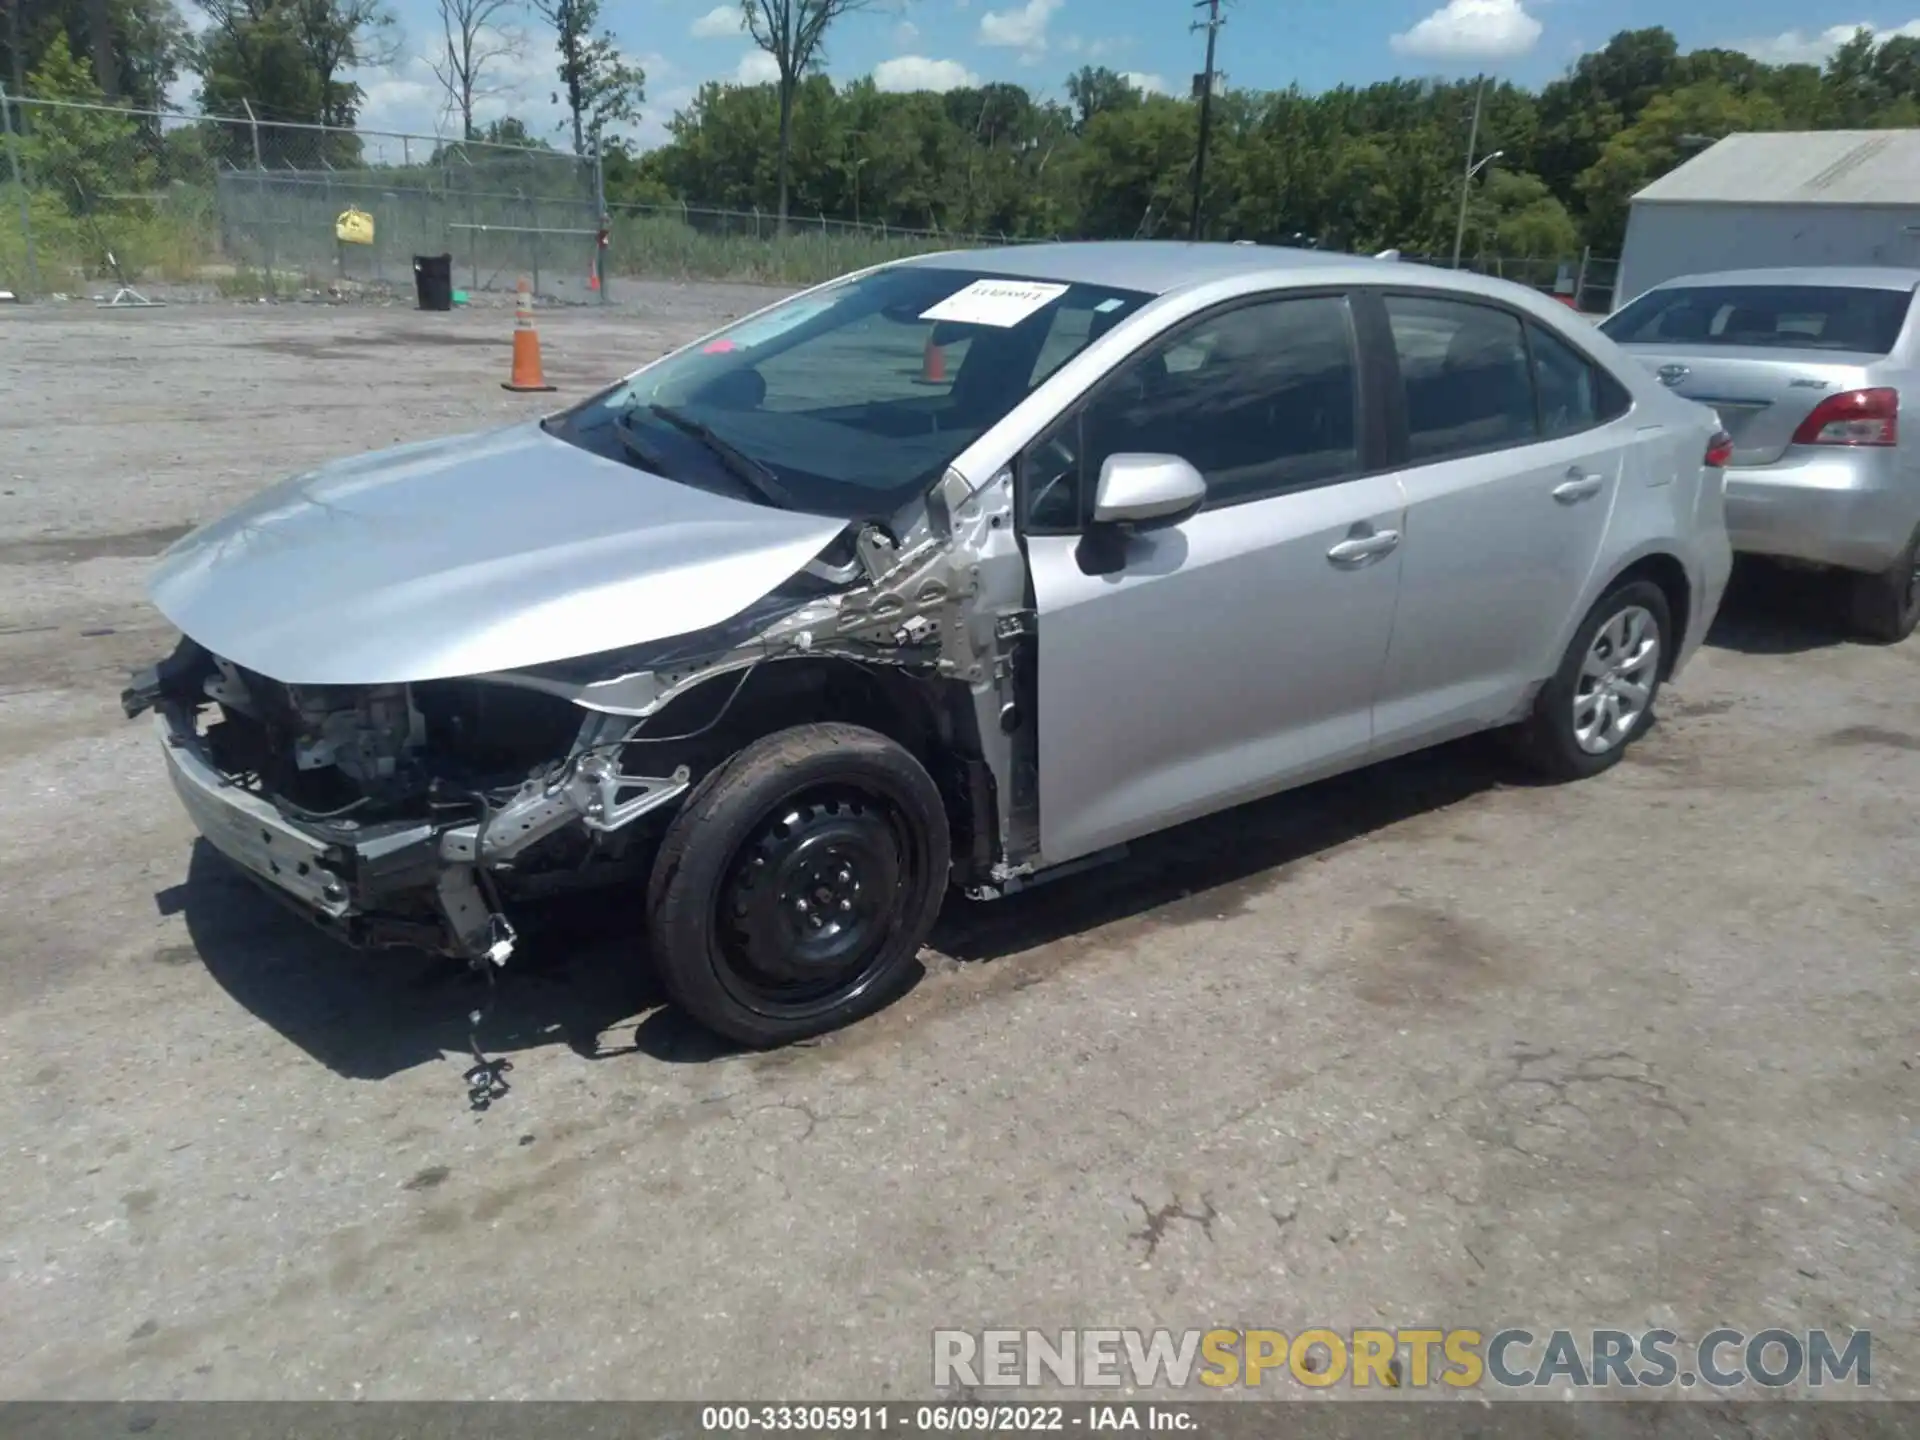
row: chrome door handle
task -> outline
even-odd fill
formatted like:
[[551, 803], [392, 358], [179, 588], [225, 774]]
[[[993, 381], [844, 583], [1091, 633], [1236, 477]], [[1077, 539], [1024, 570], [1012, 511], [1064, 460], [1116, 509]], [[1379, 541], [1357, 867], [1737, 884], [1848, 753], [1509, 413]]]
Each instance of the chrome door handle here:
[[1605, 482], [1605, 476], [1597, 473], [1582, 472], [1576, 469], [1568, 471], [1568, 478], [1551, 492], [1554, 498], [1562, 503], [1570, 504], [1592, 497], [1600, 491]]
[[1336, 544], [1327, 552], [1329, 560], [1337, 564], [1355, 564], [1387, 553], [1396, 548], [1400, 540], [1399, 532], [1392, 530], [1382, 530], [1363, 536], [1352, 537]]

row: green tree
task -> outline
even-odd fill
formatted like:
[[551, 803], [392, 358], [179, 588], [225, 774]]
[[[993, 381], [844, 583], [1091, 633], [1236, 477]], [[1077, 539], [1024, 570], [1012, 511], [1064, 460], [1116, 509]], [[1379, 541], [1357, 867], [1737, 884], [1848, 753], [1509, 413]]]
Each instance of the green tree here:
[[1558, 259], [1577, 253], [1580, 248], [1578, 230], [1566, 208], [1536, 175], [1495, 169], [1489, 176], [1470, 215], [1468, 244], [1502, 257], [1533, 259]]
[[1539, 100], [1540, 135], [1528, 165], [1560, 196], [1579, 196], [1578, 178], [1599, 160], [1601, 152], [1615, 134], [1633, 124], [1653, 98], [1674, 86], [1679, 65], [1678, 45], [1671, 33], [1660, 26], [1616, 33], [1601, 50], [1581, 56], [1567, 76], [1544, 87]]
[[1079, 226], [1088, 233], [1115, 237], [1184, 235], [1191, 210], [1191, 169], [1194, 162], [1198, 132], [1196, 108], [1190, 103], [1152, 96], [1136, 106], [1104, 110], [1091, 116], [1075, 157]]
[[1117, 72], [1105, 67], [1084, 66], [1067, 78], [1066, 87], [1074, 113], [1075, 128], [1083, 133], [1094, 116], [1108, 112], [1137, 108], [1144, 97], [1135, 85]]
[[1776, 102], [1763, 93], [1741, 95], [1720, 81], [1701, 81], [1653, 98], [1635, 122], [1610, 138], [1596, 162], [1579, 178], [1578, 187], [1588, 218], [1588, 242], [1605, 251], [1615, 251], [1623, 239], [1632, 195], [1686, 158], [1682, 136], [1702, 135], [1721, 136], [1738, 131], [1763, 131], [1781, 128], [1784, 118]]
[[[193, 63], [201, 77], [200, 105], [209, 114], [258, 120], [257, 131], [229, 130], [222, 143], [226, 162], [251, 166], [256, 135], [261, 163], [271, 166], [357, 165], [361, 148], [352, 131], [364, 93], [348, 76], [356, 68], [386, 63], [394, 57], [394, 21], [382, 0], [194, 0], [210, 23], [194, 50]], [[329, 126], [325, 135], [304, 127]]]
[[[102, 96], [139, 109], [160, 109], [168, 86], [179, 76], [185, 55], [186, 28], [173, 0], [0, 0], [0, 77], [16, 94], [25, 92], [27, 75], [40, 69], [56, 37], [63, 37], [71, 54], [89, 64], [89, 72]], [[98, 58], [101, 38], [107, 42], [107, 83], [102, 84]]]
[[602, 146], [612, 129], [636, 121], [645, 97], [645, 70], [626, 61], [611, 33], [600, 28], [600, 0], [533, 0], [533, 9], [554, 30], [561, 93], [570, 115], [574, 153], [583, 155]]
[[[147, 192], [153, 184], [158, 169], [133, 120], [110, 109], [45, 107], [37, 109], [22, 150], [26, 167], [40, 189], [54, 191], [72, 214], [92, 214], [106, 198]], [[27, 78], [27, 91], [34, 98], [100, 106], [106, 100], [90, 69], [75, 56], [64, 33], [56, 33], [48, 44], [40, 64]]]
[[843, 15], [867, 8], [872, 0], [741, 0], [745, 28], [756, 46], [775, 61], [777, 112], [777, 211], [780, 228], [784, 231], [788, 215], [793, 121], [796, 91], [803, 76], [825, 60], [824, 43], [828, 29]]
[[[782, 200], [829, 215], [931, 229], [1110, 237], [1181, 234], [1189, 208], [1196, 112], [1191, 100], [1143, 96], [1114, 71], [1088, 66], [1067, 78], [1064, 103], [1001, 83], [919, 95], [884, 94], [864, 80], [837, 89], [816, 72], [798, 80], [783, 118], [780, 85], [707, 87], [671, 124], [671, 142], [643, 163], [647, 182], [696, 204], [775, 210]], [[1468, 254], [1563, 259], [1589, 243], [1604, 253], [1620, 245], [1632, 193], [1686, 156], [1697, 136], [1755, 129], [1920, 125], [1920, 40], [1859, 35], [1841, 47], [1828, 67], [1770, 64], [1717, 47], [1682, 53], [1667, 30], [1623, 30], [1537, 94], [1506, 82], [1485, 85], [1475, 156], [1502, 155], [1475, 176], [1467, 197]], [[1218, 96], [1205, 202], [1215, 233], [1224, 237], [1427, 254], [1450, 253], [1459, 212], [1476, 85], [1399, 79], [1323, 91], [1231, 92]]]
[[551, 150], [552, 146], [544, 139], [534, 135], [522, 120], [512, 116], [506, 116], [489, 122], [479, 129], [473, 138], [485, 143], [535, 149]]

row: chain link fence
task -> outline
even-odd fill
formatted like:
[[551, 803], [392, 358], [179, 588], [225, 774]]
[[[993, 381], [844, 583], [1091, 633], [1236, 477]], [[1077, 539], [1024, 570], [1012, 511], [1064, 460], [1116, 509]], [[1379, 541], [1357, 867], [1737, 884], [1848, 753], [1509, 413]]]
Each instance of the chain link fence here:
[[550, 150], [267, 121], [7, 97], [0, 99], [7, 154], [0, 176], [0, 285], [30, 293], [165, 281], [194, 283], [229, 293], [277, 295], [360, 286], [411, 286], [414, 255], [451, 255], [455, 282], [477, 291], [512, 288], [525, 273], [543, 293], [569, 299], [592, 288], [601, 211], [595, 161]]
[[249, 115], [219, 117], [17, 97], [0, 94], [0, 287], [27, 294], [81, 292], [167, 282], [242, 297], [411, 287], [414, 257], [449, 255], [454, 287], [476, 293], [512, 290], [523, 275], [546, 300], [606, 300], [613, 277], [639, 276], [805, 283], [910, 253], [1003, 242], [1007, 237], [903, 229], [818, 217], [790, 217], [784, 236], [774, 214], [674, 205], [605, 204], [598, 162], [556, 150], [277, 122]]

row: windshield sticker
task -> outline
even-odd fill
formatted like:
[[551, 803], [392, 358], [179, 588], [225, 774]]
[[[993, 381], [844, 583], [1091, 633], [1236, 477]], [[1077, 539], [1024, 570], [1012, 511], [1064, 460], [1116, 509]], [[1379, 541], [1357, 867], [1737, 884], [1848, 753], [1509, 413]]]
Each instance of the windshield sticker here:
[[1069, 286], [1062, 284], [997, 280], [980, 280], [970, 284], [922, 313], [922, 320], [1011, 328], [1065, 293]]
[[757, 346], [778, 337], [831, 309], [837, 301], [830, 299], [819, 299], [813, 301], [793, 304], [758, 318], [745, 322], [729, 331], [726, 339], [731, 342], [729, 348]]
[[1124, 301], [1118, 298], [1110, 298], [1093, 307], [1096, 314], [1105, 314], [1121, 307]]
[[739, 348], [734, 340], [726, 337], [721, 337], [704, 346], [702, 353], [711, 354], [727, 353]]

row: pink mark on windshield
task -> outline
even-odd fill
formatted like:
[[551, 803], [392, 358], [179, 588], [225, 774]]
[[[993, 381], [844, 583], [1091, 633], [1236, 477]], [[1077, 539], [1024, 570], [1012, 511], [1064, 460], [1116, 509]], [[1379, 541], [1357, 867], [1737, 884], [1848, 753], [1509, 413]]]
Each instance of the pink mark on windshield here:
[[703, 348], [703, 353], [715, 354], [720, 353], [726, 353], [734, 350], [738, 347], [732, 339], [720, 338], [711, 342]]

